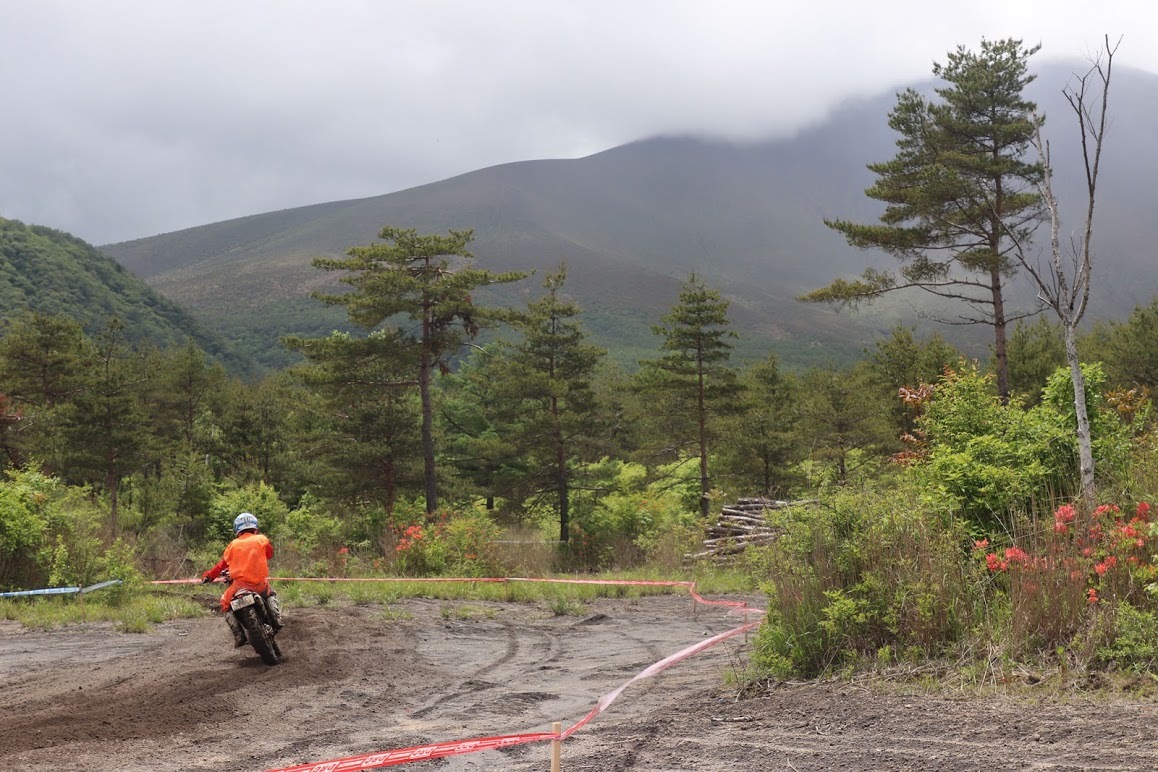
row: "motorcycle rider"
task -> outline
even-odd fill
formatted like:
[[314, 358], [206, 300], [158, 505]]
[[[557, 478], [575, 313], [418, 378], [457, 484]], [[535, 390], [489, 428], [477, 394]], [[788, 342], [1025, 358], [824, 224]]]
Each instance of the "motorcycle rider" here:
[[221, 561], [202, 575], [202, 583], [211, 582], [228, 569], [231, 581], [220, 601], [220, 607], [231, 630], [237, 647], [244, 646], [247, 642], [244, 630], [231, 610], [230, 603], [237, 592], [244, 588], [260, 594], [267, 599], [275, 629], [281, 629], [280, 604], [268, 581], [269, 575], [268, 560], [273, 557], [273, 546], [269, 539], [259, 531], [257, 518], [251, 513], [243, 512], [234, 519], [233, 526], [236, 537], [225, 549]]

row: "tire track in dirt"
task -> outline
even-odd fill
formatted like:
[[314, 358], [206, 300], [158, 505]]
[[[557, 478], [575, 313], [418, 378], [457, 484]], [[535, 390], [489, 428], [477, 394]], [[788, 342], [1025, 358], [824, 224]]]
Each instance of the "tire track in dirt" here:
[[[291, 609], [282, 638], [285, 664], [266, 669], [250, 650], [234, 650], [220, 617], [169, 623], [144, 636], [118, 634], [97, 626], [45, 634], [0, 630], [0, 770], [71, 772], [259, 772], [275, 767], [441, 741], [548, 729], [552, 720], [577, 720], [603, 695], [654, 662], [736, 624], [735, 619], [702, 611], [692, 619], [685, 597], [595, 600], [586, 619], [554, 616], [541, 605], [496, 603], [487, 607], [489, 618], [444, 617], [439, 602], [409, 601], [380, 606]], [[1037, 701], [907, 693], [837, 683], [780, 685], [740, 702], [723, 684], [726, 672], [743, 664], [745, 646], [738, 637], [626, 690], [613, 707], [563, 744], [567, 772], [731, 772], [735, 770], [945, 770], [1158, 770], [1158, 687], [1139, 699], [1099, 698], [1082, 704], [1054, 703], [1052, 694], [1037, 690]], [[407, 772], [540, 772], [547, 763], [545, 743], [406, 766]]]

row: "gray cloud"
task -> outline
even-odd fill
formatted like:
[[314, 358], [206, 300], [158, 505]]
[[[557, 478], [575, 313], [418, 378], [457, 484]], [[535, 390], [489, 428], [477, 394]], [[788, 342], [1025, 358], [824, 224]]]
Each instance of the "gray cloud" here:
[[795, 3], [730, 0], [554, 0], [260, 1], [207, 0], [0, 0], [0, 84], [7, 106], [0, 124], [0, 215], [65, 229], [96, 243], [128, 239], [273, 209], [390, 192], [499, 163], [535, 158], [580, 156], [662, 132], [704, 134], [742, 140], [781, 136], [820, 119], [844, 99], [878, 92], [929, 75], [930, 65], [958, 44], [973, 46], [983, 37], [1015, 36], [1046, 44], [1041, 58], [1082, 56], [1099, 45], [1102, 32], [1125, 33], [1120, 62], [1158, 72], [1158, 14], [1143, 0], [1096, 4], [1071, 0], [979, 0], [964, 8], [938, 8], [922, 0], [896, 0]]

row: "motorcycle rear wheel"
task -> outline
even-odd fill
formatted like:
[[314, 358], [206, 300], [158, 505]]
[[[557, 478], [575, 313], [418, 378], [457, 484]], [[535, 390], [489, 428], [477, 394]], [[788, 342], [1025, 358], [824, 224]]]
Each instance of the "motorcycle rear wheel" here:
[[266, 665], [275, 665], [279, 663], [281, 658], [281, 652], [274, 639], [273, 635], [262, 621], [254, 609], [250, 607], [236, 612], [237, 617], [244, 628], [249, 642], [255, 651]]

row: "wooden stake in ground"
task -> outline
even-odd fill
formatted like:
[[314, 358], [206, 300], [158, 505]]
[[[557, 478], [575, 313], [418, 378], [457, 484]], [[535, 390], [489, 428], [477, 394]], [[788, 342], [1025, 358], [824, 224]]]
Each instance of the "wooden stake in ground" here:
[[[561, 772], [561, 739], [557, 738], [551, 741], [551, 772]], [[552, 722], [552, 730], [557, 736], [561, 734], [561, 722]]]

